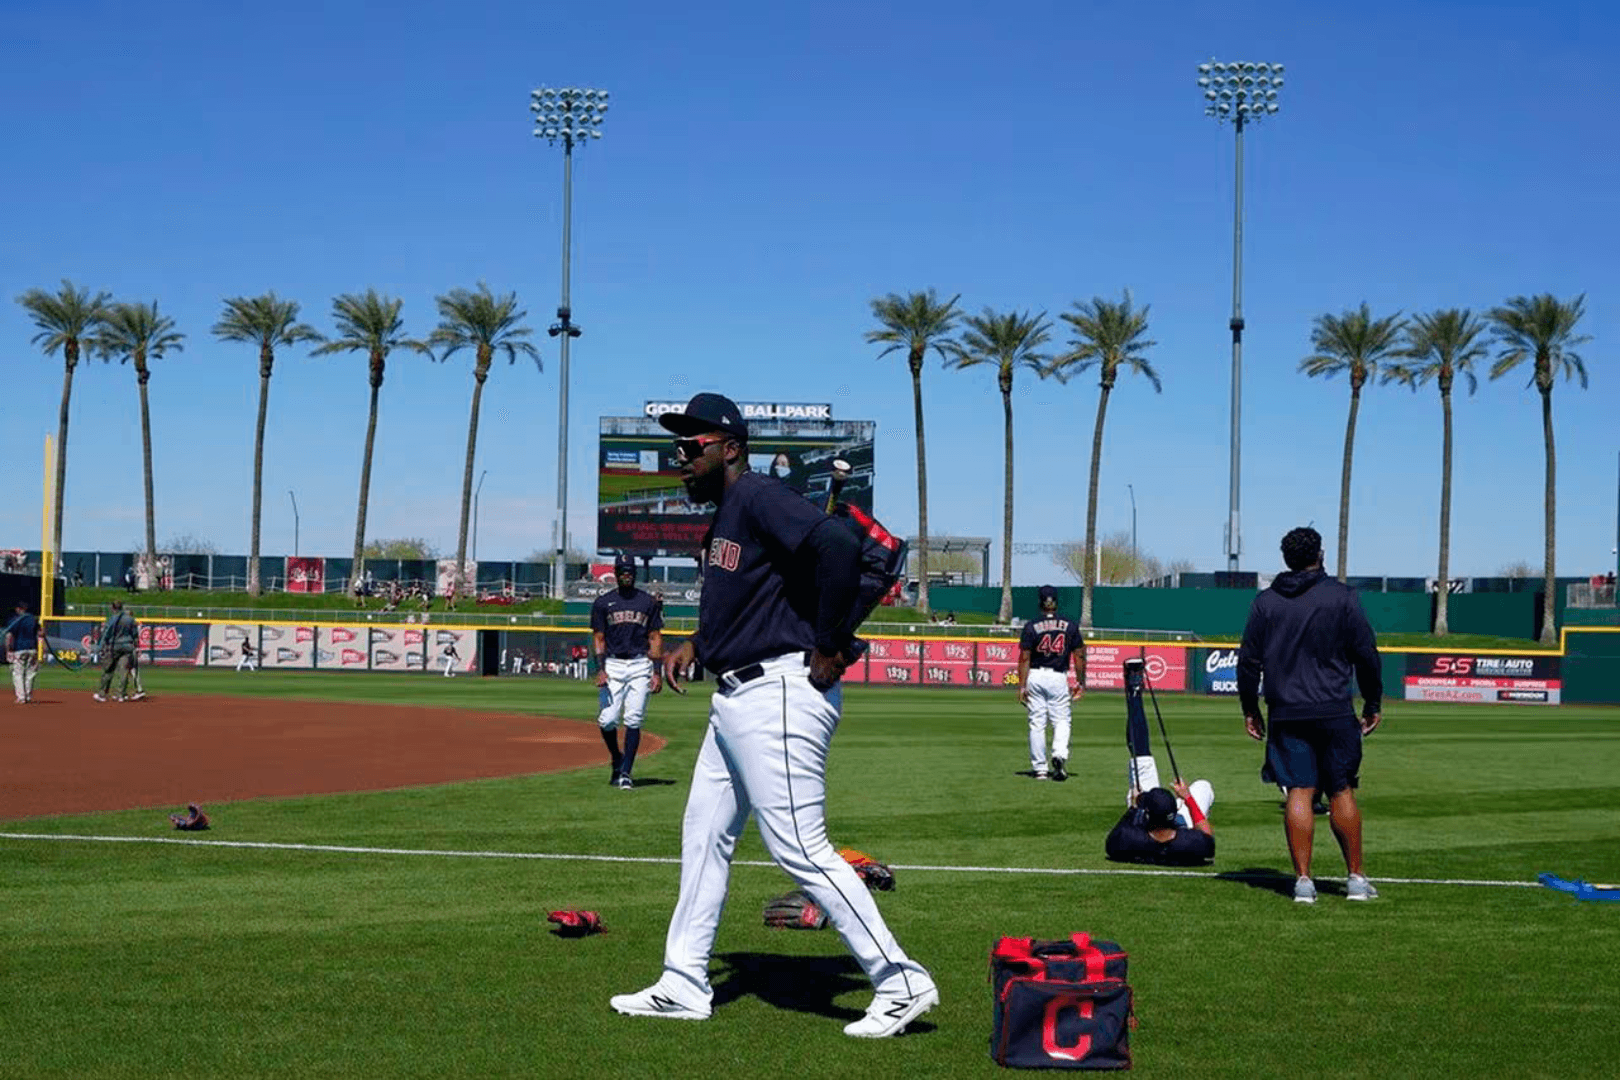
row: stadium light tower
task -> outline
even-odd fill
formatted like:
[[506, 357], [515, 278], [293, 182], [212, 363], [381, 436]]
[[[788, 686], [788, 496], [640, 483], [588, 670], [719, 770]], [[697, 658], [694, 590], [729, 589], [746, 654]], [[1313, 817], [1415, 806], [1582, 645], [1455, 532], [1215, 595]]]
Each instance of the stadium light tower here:
[[1245, 325], [1241, 302], [1243, 159], [1243, 134], [1245, 125], [1279, 111], [1278, 95], [1283, 83], [1284, 64], [1213, 61], [1198, 65], [1198, 82], [1206, 102], [1205, 114], [1221, 123], [1232, 121], [1236, 133], [1233, 260], [1233, 306], [1229, 326], [1232, 336], [1232, 362], [1229, 509], [1226, 541], [1229, 571], [1238, 571], [1241, 548], [1240, 507], [1241, 337]]
[[608, 108], [609, 92], [600, 89], [542, 87], [532, 91], [530, 108], [534, 115], [534, 136], [564, 147], [561, 293], [556, 322], [547, 330], [551, 337], [559, 337], [560, 388], [559, 395], [558, 496], [556, 559], [553, 570], [553, 596], [562, 599], [565, 582], [565, 556], [568, 542], [567, 515], [568, 390], [569, 386], [570, 339], [579, 336], [582, 329], [572, 322], [570, 298], [572, 156], [575, 145], [601, 138], [601, 126]]

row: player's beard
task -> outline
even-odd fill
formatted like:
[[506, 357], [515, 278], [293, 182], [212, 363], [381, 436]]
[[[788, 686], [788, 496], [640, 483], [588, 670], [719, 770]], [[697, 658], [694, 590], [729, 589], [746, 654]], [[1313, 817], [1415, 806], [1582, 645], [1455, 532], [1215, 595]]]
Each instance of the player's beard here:
[[701, 476], [684, 470], [682, 476], [682, 481], [690, 501], [698, 505], [713, 503], [717, 504], [724, 489], [725, 471], [724, 467], [716, 467]]

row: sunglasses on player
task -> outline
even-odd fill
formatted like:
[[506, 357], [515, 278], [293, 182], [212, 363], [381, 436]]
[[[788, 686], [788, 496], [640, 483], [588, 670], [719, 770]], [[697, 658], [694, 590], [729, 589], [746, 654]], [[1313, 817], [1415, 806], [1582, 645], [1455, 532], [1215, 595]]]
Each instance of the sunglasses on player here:
[[726, 441], [729, 437], [723, 434], [713, 434], [676, 438], [673, 442], [675, 453], [679, 461], [688, 462], [695, 460], [705, 452], [708, 445]]

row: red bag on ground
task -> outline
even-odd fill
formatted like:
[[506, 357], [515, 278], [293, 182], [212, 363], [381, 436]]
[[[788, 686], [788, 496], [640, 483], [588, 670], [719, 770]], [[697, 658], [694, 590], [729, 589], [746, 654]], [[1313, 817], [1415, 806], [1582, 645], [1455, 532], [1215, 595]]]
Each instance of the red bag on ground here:
[[1087, 933], [1074, 933], [1068, 940], [1052, 941], [1004, 937], [997, 942], [991, 954], [990, 969], [994, 1012], [989, 1054], [1000, 1065], [1019, 1068], [1131, 1069], [1129, 1035], [1135, 1025], [1133, 992], [1126, 981], [1128, 954], [1115, 942], [1091, 939]]

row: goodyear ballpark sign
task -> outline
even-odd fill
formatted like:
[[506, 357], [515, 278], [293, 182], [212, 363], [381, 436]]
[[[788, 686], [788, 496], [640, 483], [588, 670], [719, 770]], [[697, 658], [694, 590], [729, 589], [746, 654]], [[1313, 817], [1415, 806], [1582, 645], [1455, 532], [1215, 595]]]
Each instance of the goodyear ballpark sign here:
[[[739, 404], [745, 420], [832, 420], [831, 404], [776, 403], [744, 402]], [[656, 418], [666, 413], [679, 413], [685, 410], [687, 402], [649, 401], [644, 405], [644, 414], [649, 417]]]

